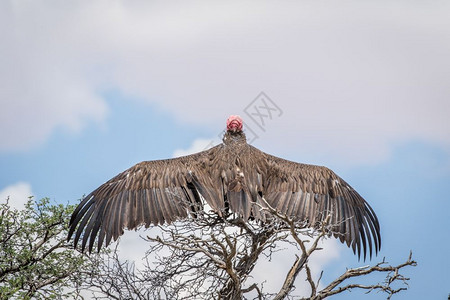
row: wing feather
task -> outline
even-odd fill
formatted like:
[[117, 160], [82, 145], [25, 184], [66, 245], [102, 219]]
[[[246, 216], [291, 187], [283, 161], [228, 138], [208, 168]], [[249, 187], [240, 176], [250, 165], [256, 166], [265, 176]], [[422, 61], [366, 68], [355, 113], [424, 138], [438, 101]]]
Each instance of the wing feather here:
[[[103, 222], [104, 221], [100, 218], [96, 218], [95, 224], [93, 228], [90, 236], [89, 245], [89, 251], [93, 251], [92, 250], [95, 240], [95, 238], [98, 232], [100, 231], [99, 237], [98, 240], [98, 249], [100, 249], [105, 235], [104, 234], [104, 229], [105, 225], [101, 226]], [[103, 214], [110, 204], [110, 202], [104, 201], [103, 201], [100, 208], [99, 209], [98, 214]]]
[[159, 189], [156, 189], [156, 198], [160, 206], [164, 219], [164, 221], [168, 223], [169, 224], [171, 224], [173, 220], [172, 221], [171, 215], [172, 213], [170, 209], [170, 205], [168, 200], [165, 192], [163, 192], [161, 188], [157, 188]]
[[143, 211], [145, 227], [147, 228], [153, 223], [151, 222], [155, 222], [156, 218], [154, 215], [154, 210], [151, 209], [150, 191], [149, 189], [145, 189], [142, 191], [143, 199]]

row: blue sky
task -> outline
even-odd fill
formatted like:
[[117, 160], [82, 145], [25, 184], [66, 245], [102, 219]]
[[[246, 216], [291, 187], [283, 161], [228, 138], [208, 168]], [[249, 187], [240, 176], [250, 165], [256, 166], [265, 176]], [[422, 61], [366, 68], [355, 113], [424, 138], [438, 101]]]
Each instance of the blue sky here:
[[[92, 2], [66, 3], [3, 1], [0, 5], [0, 170], [0, 197], [9, 196], [18, 207], [30, 193], [37, 198], [48, 197], [59, 203], [72, 203], [108, 179], [139, 161], [172, 157], [178, 154], [201, 150], [223, 130], [228, 114], [240, 114], [247, 123], [247, 132], [257, 136], [253, 144], [265, 152], [296, 161], [329, 166], [361, 193], [376, 211], [382, 227], [382, 250], [378, 258], [386, 257], [393, 264], [404, 261], [411, 249], [419, 265], [404, 272], [411, 278], [410, 289], [393, 299], [445, 298], [450, 291], [449, 187], [450, 183], [450, 57], [450, 5], [446, 1], [422, 2], [306, 2], [201, 2]], [[347, 248], [332, 243], [328, 256], [322, 258], [330, 279], [346, 266], [361, 265]], [[262, 90], [279, 109], [261, 128], [250, 118], [253, 107], [262, 103], [257, 97]], [[379, 299], [382, 295], [376, 294], [367, 298]]]

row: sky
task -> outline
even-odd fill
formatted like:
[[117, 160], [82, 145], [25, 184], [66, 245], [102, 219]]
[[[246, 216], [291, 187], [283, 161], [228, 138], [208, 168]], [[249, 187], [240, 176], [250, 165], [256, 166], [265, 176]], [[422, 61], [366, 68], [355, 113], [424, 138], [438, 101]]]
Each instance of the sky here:
[[[403, 263], [411, 251], [419, 266], [404, 270], [410, 281], [410, 288], [392, 299], [445, 299], [450, 292], [450, 216], [450, 122], [450, 1], [172, 1], [0, 1], [0, 202], [9, 196], [14, 206], [21, 207], [30, 194], [37, 198], [48, 197], [55, 203], [73, 203], [113, 176], [140, 161], [168, 158], [202, 150], [219, 141], [228, 115], [239, 114], [244, 118], [246, 135], [253, 145], [268, 153], [299, 162], [328, 166], [353, 186], [373, 207], [381, 223], [382, 250], [372, 264], [383, 258], [393, 264]], [[359, 262], [349, 249], [333, 241], [328, 241], [324, 252], [314, 259], [318, 266], [327, 269], [324, 278], [330, 280], [348, 267], [355, 267], [370, 263]], [[121, 242], [136, 250], [136, 235], [130, 232]], [[291, 250], [278, 267], [282, 267], [295, 257]], [[257, 276], [277, 281], [262, 268]], [[345, 299], [361, 294], [354, 291], [334, 298]], [[382, 294], [372, 294], [366, 299], [382, 299]]]

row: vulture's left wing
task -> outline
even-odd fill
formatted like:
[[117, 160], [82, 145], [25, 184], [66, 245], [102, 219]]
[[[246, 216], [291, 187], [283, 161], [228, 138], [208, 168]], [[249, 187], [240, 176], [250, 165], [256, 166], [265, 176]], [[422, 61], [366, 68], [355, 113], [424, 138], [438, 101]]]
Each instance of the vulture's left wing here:
[[331, 216], [329, 223], [332, 227], [333, 235], [349, 245], [360, 257], [362, 248], [365, 260], [367, 247], [372, 257], [372, 247], [378, 252], [381, 245], [380, 228], [378, 220], [372, 208], [350, 185], [328, 168], [324, 167], [298, 163], [279, 158], [265, 153], [255, 148], [253, 157], [262, 156], [256, 161], [262, 177], [263, 195], [268, 203], [282, 213], [299, 220], [306, 220], [309, 226], [315, 227], [329, 215]]

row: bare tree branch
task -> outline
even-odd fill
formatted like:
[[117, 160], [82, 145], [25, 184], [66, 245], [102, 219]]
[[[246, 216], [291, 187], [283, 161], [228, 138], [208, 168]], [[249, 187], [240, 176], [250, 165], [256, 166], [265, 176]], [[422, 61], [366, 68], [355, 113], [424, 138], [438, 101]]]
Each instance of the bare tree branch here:
[[[370, 292], [375, 290], [379, 290], [388, 293], [388, 300], [395, 294], [407, 289], [409, 278], [405, 277], [399, 273], [399, 270], [407, 266], [417, 266], [417, 262], [412, 259], [412, 251], [410, 254], [406, 262], [403, 263], [396, 266], [390, 266], [383, 258], [383, 261], [371, 267], [367, 266], [351, 269], [349, 269], [326, 287], [319, 292], [316, 296], [310, 299], [318, 300], [349, 290], [357, 288], [367, 290]], [[382, 284], [365, 285], [357, 284], [349, 284], [343, 287], [339, 287], [343, 282], [350, 278], [357, 277], [369, 274], [374, 272], [382, 272], [387, 273], [385, 280]], [[392, 288], [392, 284], [398, 281], [404, 284], [402, 287], [396, 289]]]
[[[145, 238], [149, 246], [144, 259], [144, 268], [136, 269], [133, 263], [121, 260], [116, 250], [91, 258], [95, 267], [84, 274], [84, 288], [95, 290], [93, 299], [276, 299], [309, 299], [316, 300], [354, 289], [359, 289], [368, 292], [375, 290], [385, 292], [389, 297], [406, 289], [408, 279], [399, 273], [405, 266], [416, 266], [411, 255], [406, 262], [396, 266], [390, 266], [384, 260], [371, 267], [367, 266], [347, 270], [340, 276], [320, 289], [319, 284], [323, 274], [320, 270], [312, 270], [308, 263], [310, 257], [320, 250], [318, 242], [332, 234], [331, 230], [337, 224], [330, 224], [331, 215], [327, 215], [315, 230], [306, 227], [306, 222], [294, 220], [280, 213], [267, 204], [258, 206], [261, 212], [266, 214], [268, 218], [267, 222], [255, 221], [244, 222], [240, 217], [223, 210], [222, 217], [213, 212], [201, 211], [194, 217], [165, 226], [155, 226]], [[251, 274], [262, 255], [271, 262], [273, 253], [284, 250], [283, 244], [294, 246], [297, 251], [294, 262], [286, 274], [281, 288], [274, 294], [264, 291], [264, 282], [256, 282]], [[375, 272], [387, 273], [385, 282], [366, 285], [352, 282], [345, 285], [346, 281]], [[298, 281], [297, 277], [303, 270], [311, 290], [307, 298], [292, 295]], [[313, 279], [313, 271], [319, 271], [320, 275], [318, 279]], [[393, 288], [396, 282], [402, 283], [401, 287]]]

